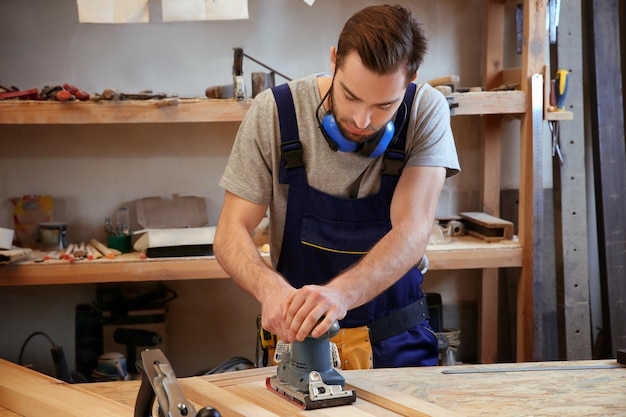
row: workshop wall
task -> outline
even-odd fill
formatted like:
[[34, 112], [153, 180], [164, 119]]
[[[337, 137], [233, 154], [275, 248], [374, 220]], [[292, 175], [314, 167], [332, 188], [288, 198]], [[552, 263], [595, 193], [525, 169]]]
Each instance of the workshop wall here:
[[[232, 84], [233, 47], [242, 47], [246, 53], [293, 78], [316, 72], [329, 71], [328, 49], [333, 45], [345, 20], [355, 11], [380, 1], [316, 0], [312, 8], [301, 1], [249, 0], [250, 20], [176, 23], [163, 23], [160, 17], [160, 2], [151, 0], [151, 22], [147, 24], [119, 25], [78, 24], [75, 0], [3, 0], [0, 4], [0, 84], [29, 88], [68, 82], [94, 93], [109, 87], [134, 93], [145, 89], [188, 97], [203, 97], [206, 86]], [[68, 222], [68, 241], [79, 241], [101, 236], [104, 216], [111, 216], [119, 206], [131, 206], [135, 199], [151, 196], [195, 195], [207, 198], [210, 224], [216, 224], [224, 193], [218, 186], [238, 125], [234, 123], [189, 124], [131, 124], [109, 125], [0, 126], [0, 227], [12, 227], [10, 198], [26, 194], [51, 194], [55, 201], [55, 220]], [[179, 376], [197, 373], [238, 354], [253, 359], [258, 304], [229, 280], [167, 282], [180, 296], [169, 307], [167, 330], [169, 357]], [[453, 73], [459, 75], [463, 86], [481, 85], [482, 0], [455, 1], [399, 0], [421, 18], [430, 37], [430, 49], [418, 78], [423, 81]], [[57, 343], [64, 346], [71, 368], [74, 360], [74, 311], [76, 304], [92, 302], [96, 294], [94, 285], [43, 288], [9, 287], [0, 290], [0, 357], [16, 362], [21, 344], [32, 331], [45, 330]], [[479, 142], [479, 117], [452, 118], [464, 173], [447, 181], [437, 213], [447, 216], [463, 210], [478, 210]], [[475, 303], [478, 287], [478, 271], [436, 272], [427, 275], [427, 289], [442, 293], [444, 304]], [[52, 371], [48, 350], [31, 345], [28, 350], [28, 361], [34, 361], [39, 369]], [[503, 169], [503, 185], [517, 187], [517, 158], [515, 150], [511, 159], [512, 172]], [[250, 92], [250, 73], [264, 69], [244, 58], [244, 75]], [[133, 211], [130, 226], [138, 227]]]

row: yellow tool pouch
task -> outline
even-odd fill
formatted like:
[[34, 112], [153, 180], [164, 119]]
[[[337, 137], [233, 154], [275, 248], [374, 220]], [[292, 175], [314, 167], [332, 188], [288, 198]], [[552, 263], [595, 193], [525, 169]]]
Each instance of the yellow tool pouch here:
[[338, 334], [329, 340], [336, 344], [338, 351], [341, 365], [341, 369], [346, 370], [369, 369], [373, 369], [373, 353], [369, 335], [369, 331], [367, 326], [353, 328], [341, 328]]

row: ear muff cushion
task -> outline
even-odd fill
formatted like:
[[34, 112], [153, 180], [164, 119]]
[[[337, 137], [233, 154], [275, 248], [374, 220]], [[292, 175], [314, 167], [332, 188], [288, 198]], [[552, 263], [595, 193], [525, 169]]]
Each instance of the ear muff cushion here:
[[395, 126], [393, 122], [389, 121], [385, 127], [382, 136], [379, 141], [376, 147], [369, 156], [371, 158], [375, 158], [379, 156], [385, 152], [389, 144], [394, 136], [395, 130]]
[[[345, 152], [353, 152], [357, 150], [358, 144], [345, 138], [340, 131], [335, 119], [331, 113], [329, 113], [324, 116], [322, 123], [324, 133], [328, 135], [337, 145], [338, 150]], [[395, 130], [395, 124], [390, 120], [385, 127], [375, 148], [368, 156], [374, 159], [384, 153], [394, 136]]]
[[357, 143], [350, 141], [344, 137], [341, 133], [334, 117], [332, 114], [329, 113], [324, 116], [322, 123], [324, 132], [337, 144], [339, 150], [343, 152], [354, 152], [357, 147]]

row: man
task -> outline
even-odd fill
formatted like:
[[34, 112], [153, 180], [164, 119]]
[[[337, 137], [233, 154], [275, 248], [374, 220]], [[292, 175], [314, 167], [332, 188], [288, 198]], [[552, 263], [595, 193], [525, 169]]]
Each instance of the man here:
[[[427, 321], [427, 310], [421, 286], [423, 278], [419, 268], [431, 230], [440, 192], [446, 177], [460, 171], [449, 120], [449, 108], [444, 97], [427, 84], [413, 84], [428, 45], [420, 24], [402, 6], [371, 6], [354, 14], [345, 24], [337, 44], [330, 49], [332, 76], [314, 75], [259, 93], [242, 123], [220, 185], [227, 190], [213, 246], [218, 262], [236, 282], [261, 302], [262, 326], [287, 343], [324, 334], [337, 319], [347, 332], [337, 344], [342, 348], [342, 363], [348, 368], [435, 365], [437, 361], [437, 339]], [[250, 235], [269, 209], [272, 269], [263, 261]]]

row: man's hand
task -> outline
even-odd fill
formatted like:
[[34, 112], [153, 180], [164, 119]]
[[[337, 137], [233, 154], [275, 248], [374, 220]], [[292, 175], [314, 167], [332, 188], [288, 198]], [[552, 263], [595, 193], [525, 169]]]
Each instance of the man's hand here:
[[291, 298], [291, 294], [296, 292], [297, 290], [287, 284], [279, 288], [275, 288], [267, 292], [267, 295], [261, 301], [261, 309], [262, 327], [275, 335], [284, 342], [288, 342], [288, 336], [289, 326], [286, 324], [284, 311], [285, 300]]
[[311, 285], [307, 285], [291, 293], [282, 307], [282, 312], [283, 318], [286, 328], [285, 336], [281, 339], [286, 342], [303, 341], [310, 333], [312, 337], [317, 338], [327, 332], [335, 321], [343, 319], [346, 315], [347, 311], [347, 306], [342, 295], [339, 291], [325, 286]]

